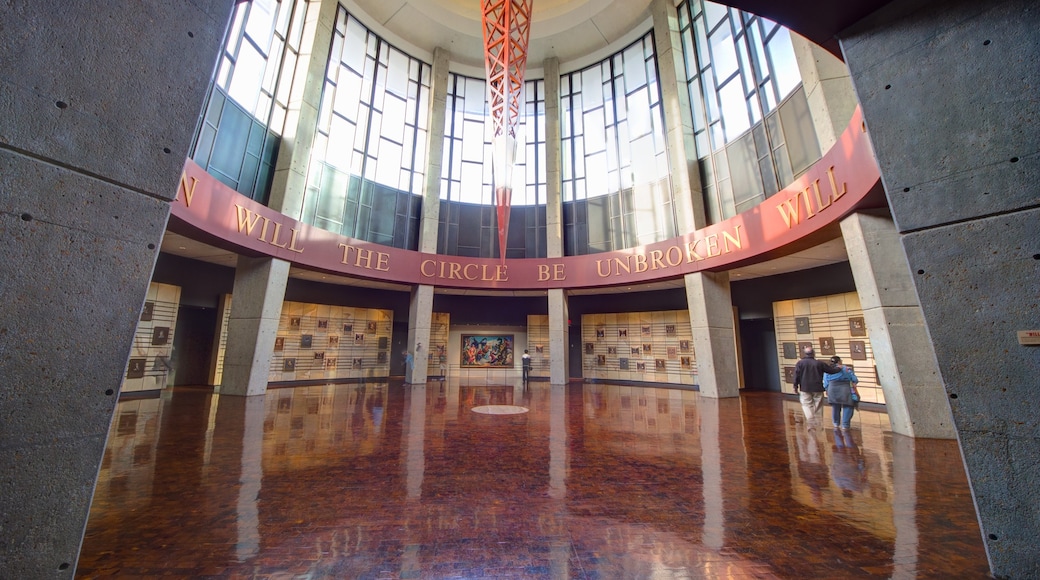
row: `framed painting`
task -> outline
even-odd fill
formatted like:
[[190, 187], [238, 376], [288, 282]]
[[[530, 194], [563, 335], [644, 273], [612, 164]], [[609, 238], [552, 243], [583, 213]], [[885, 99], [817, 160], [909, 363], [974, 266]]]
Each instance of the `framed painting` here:
[[798, 348], [799, 358], [804, 358], [806, 349], [813, 348], [813, 342], [802, 341], [804, 342], [798, 342]]
[[796, 330], [797, 334], [810, 334], [810, 322], [809, 317], [796, 317], [795, 320], [796, 326]]
[[798, 359], [799, 357], [797, 344], [794, 342], [782, 342], [783, 350], [783, 357], [786, 359]]
[[792, 384], [794, 383], [795, 371], [795, 366], [786, 366], [783, 368], [784, 374], [784, 379], [785, 383]]
[[826, 356], [830, 356], [835, 354], [834, 340], [833, 337], [822, 337], [819, 339], [820, 343], [820, 348], [821, 354]]
[[460, 360], [462, 368], [514, 368], [514, 354], [513, 350], [514, 334], [462, 334], [461, 339], [461, 347]]
[[867, 335], [864, 318], [862, 317], [852, 317], [848, 319], [850, 332], [851, 336], [858, 337], [864, 337]]
[[865, 347], [865, 341], [849, 341], [850, 349], [850, 358], [853, 360], [866, 360], [867, 358]]

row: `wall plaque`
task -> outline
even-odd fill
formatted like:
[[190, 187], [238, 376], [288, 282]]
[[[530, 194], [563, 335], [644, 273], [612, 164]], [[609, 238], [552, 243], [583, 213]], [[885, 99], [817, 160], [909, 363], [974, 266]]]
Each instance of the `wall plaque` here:
[[835, 354], [834, 340], [833, 337], [822, 337], [819, 339], [820, 343], [820, 351], [822, 355], [830, 356]]
[[808, 317], [795, 317], [796, 330], [798, 334], [810, 334], [810, 322]]
[[798, 345], [799, 358], [804, 358], [804, 353], [807, 348], [813, 348], [813, 342], [799, 342]]
[[153, 330], [151, 345], [163, 345], [167, 344], [169, 337], [170, 329], [167, 327], [154, 327]]
[[312, 345], [313, 335], [302, 335], [300, 343], [301, 348], [310, 348]]
[[783, 357], [786, 359], [795, 359], [799, 358], [798, 345], [794, 342], [784, 342], [782, 346], [783, 346]]
[[849, 327], [851, 336], [858, 337], [862, 337], [867, 335], [864, 319], [863, 317], [853, 317], [848, 319], [849, 321]]
[[126, 378], [131, 379], [143, 378], [145, 372], [146, 358], [131, 358], [128, 363]]
[[795, 366], [785, 366], [783, 370], [784, 370], [784, 381], [789, 384], [793, 384], [795, 376]]
[[865, 341], [850, 341], [850, 358], [853, 360], [866, 360], [867, 358], [865, 348]]
[[152, 321], [153, 317], [155, 303], [151, 301], [147, 301], [144, 305], [142, 311], [140, 321]]

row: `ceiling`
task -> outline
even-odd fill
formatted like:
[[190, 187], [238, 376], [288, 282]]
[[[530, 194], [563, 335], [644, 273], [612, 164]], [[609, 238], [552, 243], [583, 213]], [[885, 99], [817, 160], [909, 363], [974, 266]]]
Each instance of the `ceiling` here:
[[[839, 237], [802, 251], [772, 260], [729, 270], [732, 281], [740, 281], [807, 269], [847, 261], [847, 255], [843, 239]], [[167, 231], [160, 249], [164, 253], [232, 268], [236, 266], [237, 254]], [[290, 277], [324, 283], [394, 291], [411, 292], [408, 285], [335, 275], [323, 272], [313, 271], [293, 266], [290, 270]], [[674, 279], [659, 281], [646, 284], [571, 290], [567, 293], [576, 295], [617, 293], [656, 290], [685, 287], [682, 277]], [[455, 289], [441, 287], [435, 292], [441, 294], [506, 296], [543, 296], [547, 293], [541, 290], [527, 291], [503, 291], [476, 289]]]
[[[529, 77], [540, 78], [543, 60], [552, 57], [558, 58], [564, 72], [577, 69], [601, 60], [646, 33], [651, 27], [651, 0], [533, 0], [528, 62]], [[484, 71], [480, 0], [341, 0], [347, 9], [366, 25], [403, 50], [415, 56], [431, 55], [435, 47], [442, 47], [451, 52], [451, 69], [462, 74], [482, 76]], [[885, 5], [891, 0], [786, 0], [725, 0], [720, 2], [776, 21], [823, 46], [840, 58], [841, 54], [837, 39], [838, 33]]]
[[[528, 70], [542, 69], [543, 60], [556, 56], [562, 64], [581, 60], [581, 66], [606, 57], [609, 46], [633, 41], [650, 29], [650, 0], [533, 0], [528, 58]], [[432, 54], [434, 47], [443, 47], [451, 52], [452, 69], [464, 74], [476, 74], [482, 76], [484, 71], [480, 0], [350, 0], [343, 3], [364, 23], [406, 52]]]

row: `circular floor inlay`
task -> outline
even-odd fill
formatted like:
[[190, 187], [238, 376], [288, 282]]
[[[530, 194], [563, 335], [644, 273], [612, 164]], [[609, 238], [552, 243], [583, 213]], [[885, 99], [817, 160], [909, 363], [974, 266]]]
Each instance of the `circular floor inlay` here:
[[487, 405], [483, 406], [478, 406], [471, 409], [473, 412], [494, 415], [506, 415], [527, 413], [529, 409], [521, 406], [507, 405]]

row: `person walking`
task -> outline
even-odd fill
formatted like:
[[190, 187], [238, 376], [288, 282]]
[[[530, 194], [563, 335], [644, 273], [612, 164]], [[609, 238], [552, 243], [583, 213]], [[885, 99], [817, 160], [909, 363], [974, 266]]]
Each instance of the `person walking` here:
[[799, 395], [800, 400], [809, 428], [814, 428], [816, 424], [816, 415], [822, 406], [824, 393], [823, 380], [824, 373], [839, 373], [841, 368], [825, 361], [815, 360], [815, 353], [813, 347], [805, 347], [803, 358], [796, 363], [794, 381], [794, 392]]
[[522, 382], [526, 384], [529, 380], [529, 377], [532, 366], [532, 360], [528, 350], [526, 348], [521, 356], [522, 362]]
[[858, 379], [852, 370], [847, 366], [842, 364], [840, 357], [834, 356], [830, 359], [832, 364], [840, 367], [840, 373], [825, 373], [824, 378], [824, 388], [827, 393], [827, 398], [832, 408], [832, 420], [834, 427], [846, 431], [850, 429], [856, 403], [858, 399], [858, 393], [857, 389]]

